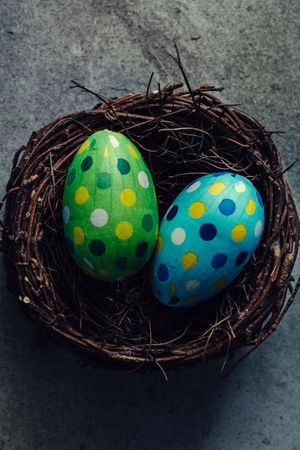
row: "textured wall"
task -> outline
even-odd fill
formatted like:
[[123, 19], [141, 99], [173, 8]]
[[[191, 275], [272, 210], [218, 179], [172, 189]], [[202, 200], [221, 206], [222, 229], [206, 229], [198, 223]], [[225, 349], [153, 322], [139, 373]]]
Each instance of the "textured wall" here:
[[[299, 142], [299, 82], [299, 2], [295, 0], [209, 0], [144, 1], [140, 0], [26, 0], [2, 0], [0, 5], [1, 75], [0, 191], [4, 191], [14, 151], [28, 139], [31, 132], [64, 113], [92, 106], [95, 101], [85, 94], [69, 89], [70, 80], [74, 79], [107, 96], [145, 89], [151, 72], [155, 71], [155, 80], [164, 83], [180, 80], [180, 76], [168, 53], [173, 50], [171, 40], [175, 38], [180, 48], [191, 84], [211, 83], [226, 87], [221, 97], [229, 103], [240, 103], [242, 108], [255, 116], [271, 130], [283, 130], [287, 133], [276, 139], [286, 167], [297, 157]], [[296, 301], [275, 334], [226, 380], [218, 375], [220, 361], [169, 375], [170, 381], [166, 384], [160, 374], [121, 373], [79, 368], [74, 358], [51, 344], [34, 351], [30, 350], [34, 329], [22, 315], [18, 305], [6, 290], [3, 270], [1, 264], [0, 289], [0, 450], [7, 450], [160, 450], [252, 450], [256, 449], [285, 450], [300, 450], [300, 375], [300, 304]], [[287, 174], [299, 202], [299, 165]]]

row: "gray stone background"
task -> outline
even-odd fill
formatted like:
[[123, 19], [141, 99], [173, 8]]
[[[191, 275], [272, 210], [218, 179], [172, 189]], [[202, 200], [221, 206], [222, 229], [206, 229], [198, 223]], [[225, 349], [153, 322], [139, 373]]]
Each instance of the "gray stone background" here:
[[[286, 167], [296, 159], [299, 145], [299, 95], [299, 22], [300, 4], [298, 0], [175, 0], [171, 1], [113, 0], [2, 0], [0, 8], [1, 70], [1, 167], [0, 190], [4, 192], [14, 151], [28, 140], [31, 132], [64, 113], [92, 106], [95, 100], [75, 90], [69, 91], [70, 80], [74, 79], [107, 96], [145, 89], [151, 72], [164, 84], [181, 79], [177, 69], [167, 54], [172, 50], [172, 38], [177, 40], [191, 84], [211, 83], [226, 87], [222, 97], [226, 102], [241, 103], [243, 109], [255, 116], [271, 130], [284, 130], [286, 134], [276, 138]], [[17, 303], [6, 290], [3, 269], [1, 265], [0, 310], [0, 450], [160, 450], [252, 450], [257, 449], [300, 450], [300, 303], [296, 301], [275, 334], [226, 380], [219, 376], [220, 361], [169, 374], [169, 381], [165, 382], [160, 374], [119, 373], [105, 370], [80, 369], [73, 357], [51, 343], [36, 351], [30, 350], [34, 330], [32, 325], [22, 314]], [[299, 164], [287, 174], [299, 202]], [[294, 272], [299, 274], [299, 263]]]

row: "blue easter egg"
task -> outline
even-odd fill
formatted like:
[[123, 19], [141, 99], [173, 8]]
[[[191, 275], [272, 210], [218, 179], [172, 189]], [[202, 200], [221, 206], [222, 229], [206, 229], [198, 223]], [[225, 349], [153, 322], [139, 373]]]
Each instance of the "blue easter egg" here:
[[177, 197], [167, 211], [160, 226], [156, 250], [153, 261], [152, 276], [152, 288], [156, 297], [164, 304], [173, 307], [189, 307], [197, 304], [217, 294], [236, 278], [250, 258], [260, 242], [264, 227], [264, 208], [260, 194], [248, 179], [240, 175], [227, 172], [219, 172], [198, 178], [183, 190]]

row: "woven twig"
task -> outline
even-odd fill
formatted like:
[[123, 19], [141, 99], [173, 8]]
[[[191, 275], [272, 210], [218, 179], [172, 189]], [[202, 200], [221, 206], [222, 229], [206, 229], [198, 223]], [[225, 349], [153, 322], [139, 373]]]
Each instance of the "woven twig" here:
[[[230, 105], [225, 105], [210, 93], [219, 89], [207, 85], [187, 92], [178, 92], [179, 84], [143, 94], [129, 95], [108, 101], [97, 94], [100, 103], [92, 110], [74, 113], [60, 118], [32, 135], [28, 143], [16, 153], [4, 200], [5, 208], [2, 239], [10, 288], [17, 294], [26, 312], [39, 326], [76, 352], [103, 365], [164, 368], [169, 366], [180, 367], [213, 356], [224, 355], [225, 360], [233, 349], [249, 345], [254, 349], [274, 331], [295, 297], [299, 282], [292, 283], [291, 273], [298, 250], [299, 236], [299, 224], [295, 203], [288, 184], [284, 177], [281, 162], [270, 133], [252, 118]], [[89, 278], [73, 262], [65, 248], [62, 230], [61, 211], [61, 199], [67, 169], [75, 153], [84, 140], [92, 133], [103, 128], [124, 132], [139, 148], [152, 172], [158, 196], [160, 218], [183, 187], [197, 177], [211, 172], [227, 170], [242, 174], [251, 180], [262, 195], [265, 205], [266, 225], [262, 241], [253, 257], [239, 277], [215, 299], [188, 310], [171, 310], [154, 299], [149, 284], [149, 264], [135, 276], [126, 281], [113, 284], [103, 283]]]

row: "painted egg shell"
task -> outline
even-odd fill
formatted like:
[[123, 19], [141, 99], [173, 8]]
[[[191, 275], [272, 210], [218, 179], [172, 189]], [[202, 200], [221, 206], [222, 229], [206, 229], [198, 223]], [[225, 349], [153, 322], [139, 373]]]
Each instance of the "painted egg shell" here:
[[154, 294], [164, 304], [175, 307], [188, 307], [199, 303], [215, 295], [232, 281], [238, 274], [251, 257], [259, 242], [263, 231], [264, 223], [264, 212], [262, 200], [258, 192], [252, 183], [244, 177], [233, 173], [223, 172], [201, 177], [189, 185], [180, 193], [166, 213], [161, 223], [153, 265], [152, 276], [152, 286]]
[[104, 130], [92, 134], [81, 146], [75, 156], [69, 168], [64, 189], [63, 202], [63, 212], [64, 232], [67, 245], [75, 262], [88, 274], [98, 279], [110, 281], [126, 278], [135, 273], [147, 262], [153, 251], [156, 240], [158, 228], [158, 214], [156, 196], [153, 182], [150, 172], [138, 150], [128, 138], [120, 133]]

